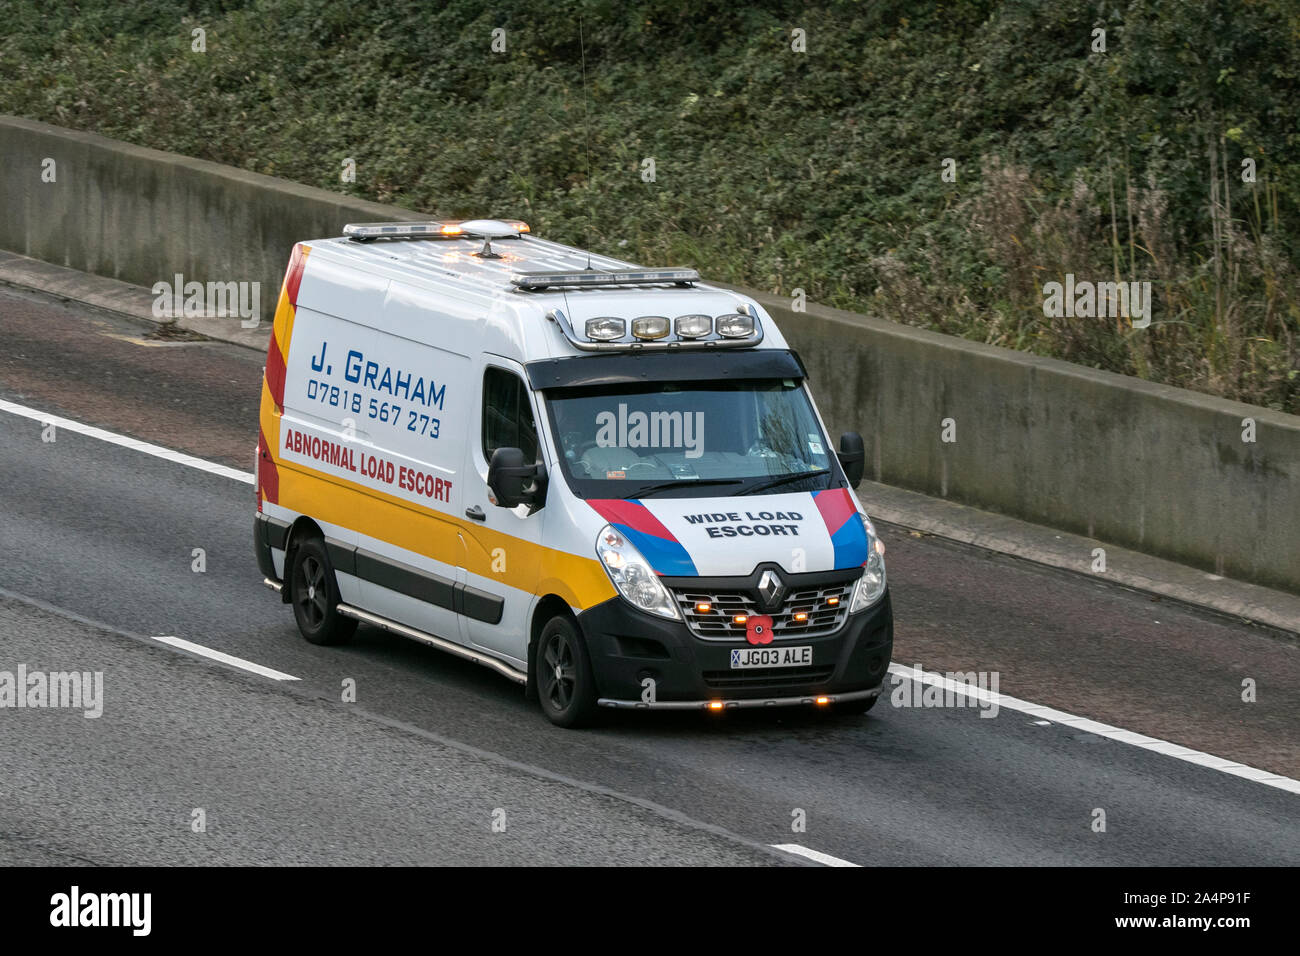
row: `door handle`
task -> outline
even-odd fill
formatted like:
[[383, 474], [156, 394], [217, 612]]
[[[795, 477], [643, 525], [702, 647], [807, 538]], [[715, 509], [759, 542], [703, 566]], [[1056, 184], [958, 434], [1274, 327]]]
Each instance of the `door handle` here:
[[465, 512], [466, 516], [474, 520], [480, 521], [484, 521], [486, 517], [485, 513], [481, 507], [477, 505], [466, 508]]

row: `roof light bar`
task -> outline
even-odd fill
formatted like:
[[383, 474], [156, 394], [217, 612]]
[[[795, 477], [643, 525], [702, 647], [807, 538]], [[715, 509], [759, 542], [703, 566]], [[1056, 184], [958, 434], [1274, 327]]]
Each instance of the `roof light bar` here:
[[447, 234], [443, 230], [456, 224], [440, 221], [369, 223], [350, 223], [344, 226], [343, 235], [349, 238], [362, 241], [378, 238], [429, 238]]
[[513, 275], [509, 282], [522, 291], [538, 291], [548, 288], [572, 288], [670, 283], [680, 285], [689, 285], [701, 279], [696, 269], [684, 268], [669, 268], [665, 269], [637, 269], [627, 270], [568, 272], [520, 272]]
[[527, 223], [517, 220], [433, 220], [425, 221], [362, 223], [348, 223], [343, 230], [344, 236], [360, 243], [382, 238], [390, 239], [457, 238], [511, 238], [531, 231]]
[[690, 350], [757, 347], [763, 340], [763, 327], [749, 305], [743, 305], [745, 312], [728, 314], [715, 318], [702, 314], [690, 314], [671, 319], [666, 316], [638, 316], [629, 320], [619, 316], [595, 316], [573, 322], [562, 309], [550, 309], [546, 318], [556, 323], [564, 336], [577, 350], [588, 351]]

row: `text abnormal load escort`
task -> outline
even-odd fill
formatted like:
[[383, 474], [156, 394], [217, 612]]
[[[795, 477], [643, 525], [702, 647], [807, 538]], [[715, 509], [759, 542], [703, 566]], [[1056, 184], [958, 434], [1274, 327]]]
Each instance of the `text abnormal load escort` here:
[[343, 237], [302, 242], [294, 248], [276, 312], [261, 401], [255, 539], [260, 572], [293, 610], [302, 635], [317, 645], [344, 642], [363, 621], [482, 663], [523, 685], [555, 724], [576, 727], [602, 708], [703, 709], [799, 704], [865, 712], [879, 696], [892, 652], [892, 617], [882, 545], [852, 491], [863, 475], [862, 440], [850, 432], [832, 449], [799, 361], [763, 308], [742, 295], [701, 284], [693, 269], [643, 269], [533, 237], [520, 221], [350, 224]]

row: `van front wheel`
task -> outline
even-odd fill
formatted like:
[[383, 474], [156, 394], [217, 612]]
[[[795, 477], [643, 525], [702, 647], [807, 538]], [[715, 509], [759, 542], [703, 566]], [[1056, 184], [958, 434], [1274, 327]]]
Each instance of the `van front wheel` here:
[[355, 632], [358, 622], [339, 613], [338, 606], [341, 600], [336, 580], [323, 539], [311, 536], [295, 547], [289, 581], [291, 590], [290, 599], [300, 632], [308, 642], [319, 645], [335, 645], [347, 642]]
[[534, 677], [542, 709], [551, 722], [561, 727], [572, 728], [591, 723], [597, 714], [595, 682], [584, 642], [574, 622], [566, 617], [556, 617], [547, 623], [539, 638], [534, 667]]

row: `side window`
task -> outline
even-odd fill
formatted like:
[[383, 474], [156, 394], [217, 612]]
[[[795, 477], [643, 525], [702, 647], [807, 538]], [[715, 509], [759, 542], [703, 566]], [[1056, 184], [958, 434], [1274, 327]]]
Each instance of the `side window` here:
[[520, 378], [510, 371], [489, 366], [485, 371], [483, 387], [482, 444], [485, 458], [489, 460], [496, 449], [502, 447], [519, 447], [522, 451], [526, 462], [536, 461], [538, 448], [537, 431], [527, 390]]

